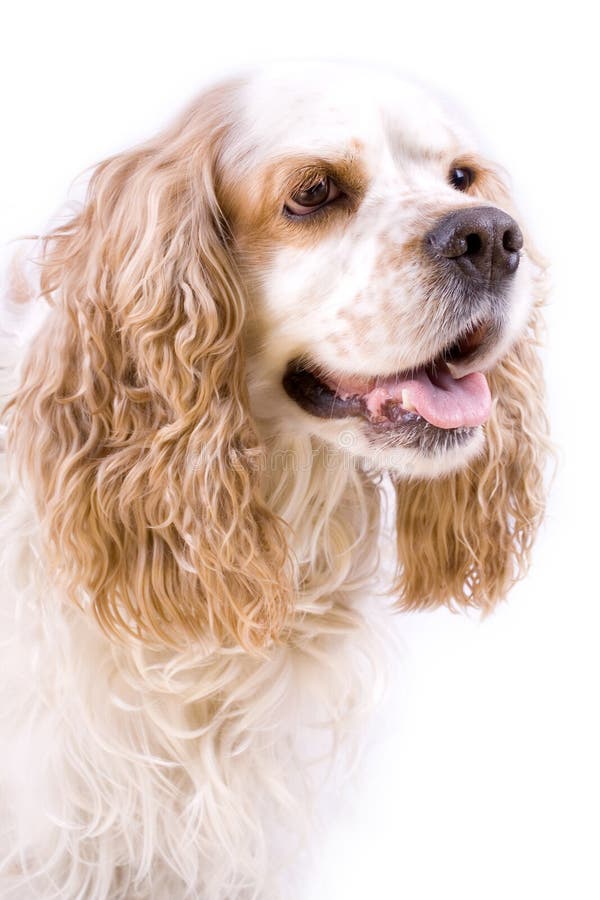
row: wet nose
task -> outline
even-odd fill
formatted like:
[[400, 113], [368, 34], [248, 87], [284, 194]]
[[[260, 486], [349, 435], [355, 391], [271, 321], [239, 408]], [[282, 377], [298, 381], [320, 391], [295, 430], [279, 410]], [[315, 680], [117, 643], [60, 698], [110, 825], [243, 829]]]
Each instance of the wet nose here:
[[496, 284], [515, 272], [519, 264], [519, 252], [523, 245], [523, 238], [519, 227], [513, 218], [499, 209], [492, 207], [477, 207], [452, 212], [442, 217], [426, 236], [426, 243], [435, 256], [452, 261], [469, 280]]

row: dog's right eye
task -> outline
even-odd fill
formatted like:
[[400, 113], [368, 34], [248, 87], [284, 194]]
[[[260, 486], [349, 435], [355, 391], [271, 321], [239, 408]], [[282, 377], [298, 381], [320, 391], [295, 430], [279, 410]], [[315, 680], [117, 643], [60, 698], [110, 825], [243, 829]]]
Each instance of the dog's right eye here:
[[464, 166], [451, 168], [448, 176], [450, 184], [455, 188], [463, 192], [467, 190], [473, 183], [475, 179], [475, 174], [472, 168]]
[[316, 183], [306, 188], [299, 190], [289, 198], [285, 206], [286, 211], [298, 216], [305, 216], [321, 208], [336, 199], [341, 195], [341, 191], [330, 177], [323, 177]]

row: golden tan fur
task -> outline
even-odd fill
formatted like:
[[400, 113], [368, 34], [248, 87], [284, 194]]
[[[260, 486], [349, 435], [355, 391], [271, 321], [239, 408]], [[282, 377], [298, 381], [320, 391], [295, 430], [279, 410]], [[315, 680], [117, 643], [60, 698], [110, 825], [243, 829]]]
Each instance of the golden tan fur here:
[[259, 488], [262, 451], [248, 414], [241, 332], [244, 320], [244, 295], [225, 246], [227, 238], [213, 186], [214, 169], [225, 127], [213, 121], [225, 109], [221, 90], [210, 95], [165, 134], [141, 148], [106, 161], [94, 173], [83, 212], [46, 236], [42, 261], [41, 291], [55, 309], [51, 322], [25, 367], [22, 385], [12, 404], [11, 433], [16, 455], [35, 490], [39, 513], [45, 527], [49, 557], [77, 602], [88, 594], [99, 622], [109, 631], [179, 645], [195, 640], [236, 641], [249, 648], [261, 645], [281, 628], [289, 605], [285, 528], [262, 501]]

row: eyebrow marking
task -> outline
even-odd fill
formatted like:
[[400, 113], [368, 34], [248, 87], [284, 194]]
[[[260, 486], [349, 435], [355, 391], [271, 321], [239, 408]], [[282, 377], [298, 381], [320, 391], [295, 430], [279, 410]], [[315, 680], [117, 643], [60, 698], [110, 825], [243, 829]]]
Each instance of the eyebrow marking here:
[[[343, 147], [319, 154], [302, 152], [280, 154], [249, 172], [246, 178], [230, 183], [224, 211], [231, 222], [236, 238], [236, 247], [241, 259], [258, 253], [267, 265], [276, 246], [283, 245], [308, 248], [316, 246], [321, 238], [337, 228], [341, 228], [357, 210], [368, 189], [370, 175], [361, 156], [362, 146], [358, 140], [353, 140]], [[330, 177], [340, 189], [342, 196], [308, 216], [294, 217], [285, 213], [285, 204], [292, 194], [325, 176]]]

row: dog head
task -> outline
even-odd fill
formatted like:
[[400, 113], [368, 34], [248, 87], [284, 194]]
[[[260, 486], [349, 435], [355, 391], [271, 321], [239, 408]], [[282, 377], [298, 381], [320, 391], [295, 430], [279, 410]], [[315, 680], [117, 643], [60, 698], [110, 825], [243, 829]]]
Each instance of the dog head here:
[[465, 465], [483, 448], [482, 426], [490, 416], [492, 399], [485, 376], [523, 333], [534, 301], [536, 269], [498, 170], [478, 155], [473, 139], [423, 91], [383, 73], [329, 66], [301, 72], [288, 68], [254, 79], [242, 89], [235, 137], [226, 150], [222, 201], [232, 228], [235, 252], [252, 307], [247, 328], [252, 409], [267, 429], [306, 430], [380, 467], [427, 478]]

